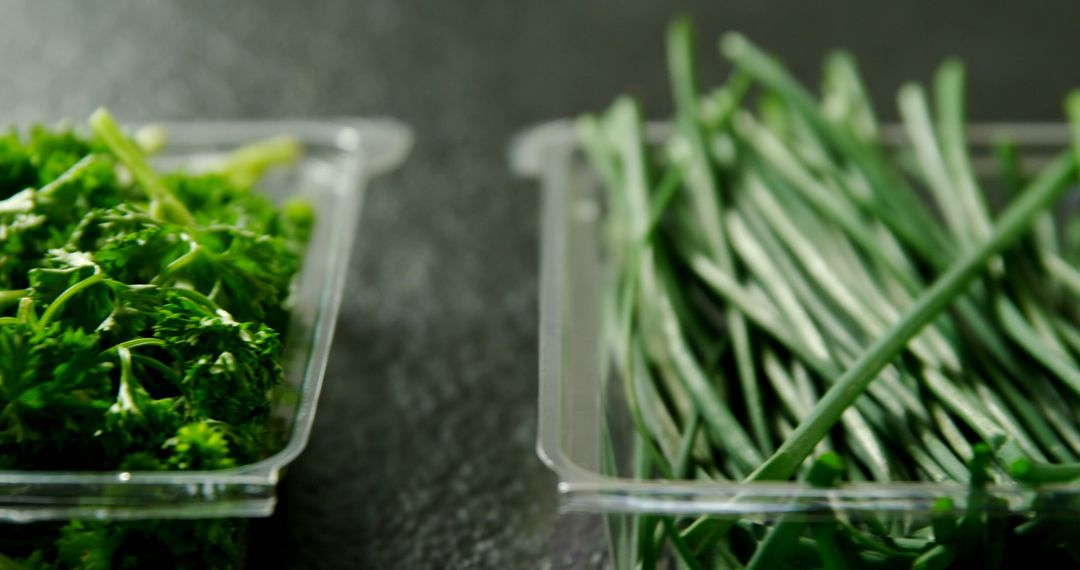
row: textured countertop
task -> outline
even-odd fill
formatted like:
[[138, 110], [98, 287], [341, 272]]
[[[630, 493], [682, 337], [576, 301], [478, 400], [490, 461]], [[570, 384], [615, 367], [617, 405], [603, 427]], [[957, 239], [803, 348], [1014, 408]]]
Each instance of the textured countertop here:
[[[942, 56], [959, 54], [969, 62], [972, 116], [977, 119], [1058, 120], [1064, 91], [1080, 83], [1079, 6], [1065, 1], [1007, 9], [976, 1], [880, 3], [834, 0], [786, 5], [776, 1], [680, 2], [382, 0], [307, 2], [276, 0], [157, 2], [86, 0], [78, 2], [0, 2], [0, 124], [82, 117], [103, 104], [125, 120], [389, 115], [413, 125], [418, 144], [403, 169], [377, 182], [368, 197], [350, 268], [348, 289], [311, 445], [284, 478], [277, 515], [254, 526], [252, 568], [591, 568], [605, 565], [604, 538], [597, 518], [558, 516], [553, 478], [534, 455], [537, 342], [538, 195], [533, 184], [513, 179], [506, 166], [506, 143], [517, 130], [532, 123], [601, 108], [620, 92], [640, 96], [650, 116], [662, 116], [669, 110], [663, 61], [663, 28], [674, 9], [688, 9], [700, 24], [702, 62], [716, 62], [714, 41], [723, 30], [737, 29], [783, 56], [801, 77], [813, 78], [824, 49], [843, 45], [857, 52], [875, 98], [889, 118], [896, 86], [905, 79], [927, 79]], [[719, 80], [725, 69], [718, 63], [703, 75]]]

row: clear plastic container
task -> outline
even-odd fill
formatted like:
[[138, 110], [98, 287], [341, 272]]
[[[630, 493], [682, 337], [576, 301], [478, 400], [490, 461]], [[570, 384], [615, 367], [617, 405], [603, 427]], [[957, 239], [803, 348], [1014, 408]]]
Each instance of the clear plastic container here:
[[303, 156], [294, 166], [273, 172], [256, 188], [276, 200], [301, 195], [314, 205], [317, 218], [300, 277], [288, 336], [285, 341], [285, 381], [274, 415], [284, 424], [285, 444], [278, 452], [258, 462], [228, 470], [195, 472], [110, 472], [0, 471], [0, 522], [24, 522], [78, 518], [114, 519], [161, 518], [257, 517], [271, 515], [275, 504], [275, 489], [281, 470], [299, 455], [308, 441], [343, 292], [349, 257], [367, 181], [402, 164], [411, 147], [411, 132], [398, 122], [385, 119], [344, 119], [338, 120], [254, 121], [165, 124], [170, 142], [155, 162], [166, 169], [181, 166], [197, 169], [241, 145], [278, 134], [295, 137], [303, 146]]
[[[598, 180], [580, 150], [572, 121], [564, 120], [539, 125], [520, 134], [512, 143], [510, 161], [517, 174], [537, 179], [541, 185], [543, 207], [540, 306], [539, 415], [538, 454], [557, 475], [562, 510], [607, 514], [617, 568], [633, 568], [633, 518], [645, 515], [709, 516], [767, 521], [782, 513], [800, 513], [810, 518], [825, 505], [830, 513], [848, 517], [873, 516], [884, 521], [927, 521], [938, 498], [949, 497], [958, 512], [967, 507], [969, 487], [961, 484], [904, 483], [852, 483], [824, 490], [795, 482], [754, 483], [647, 479], [633, 479], [633, 428], [622, 389], [601, 339], [601, 298], [605, 272], [602, 240], [603, 195]], [[989, 172], [993, 166], [992, 143], [1005, 134], [1018, 142], [1027, 170], [1040, 168], [1069, 144], [1068, 129], [1059, 124], [989, 124], [970, 127], [968, 134], [975, 172]], [[1037, 495], [1041, 501], [1040, 511], [1068, 517], [1080, 516], [1080, 483], [1034, 489], [1018, 485], [993, 486], [989, 491], [1005, 501], [1004, 514], [1029, 512]], [[647, 136], [659, 140], [670, 126], [653, 122], [647, 126]], [[882, 135], [893, 145], [903, 140], [902, 130], [892, 125]]]

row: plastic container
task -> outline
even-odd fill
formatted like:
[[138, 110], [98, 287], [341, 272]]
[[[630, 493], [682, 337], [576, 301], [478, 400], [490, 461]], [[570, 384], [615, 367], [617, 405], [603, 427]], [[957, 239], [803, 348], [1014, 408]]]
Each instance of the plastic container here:
[[243, 144], [275, 135], [294, 136], [305, 148], [296, 166], [272, 172], [257, 188], [276, 200], [299, 195], [311, 201], [318, 216], [299, 280], [289, 333], [285, 341], [285, 379], [274, 415], [284, 423], [286, 437], [283, 449], [258, 462], [228, 470], [197, 472], [86, 472], [0, 471], [0, 522], [24, 522], [78, 518], [116, 519], [153, 518], [256, 517], [271, 515], [275, 504], [275, 489], [282, 468], [296, 458], [305, 446], [310, 433], [344, 287], [349, 256], [367, 181], [402, 164], [411, 146], [411, 131], [393, 120], [342, 119], [311, 121], [256, 121], [165, 124], [170, 142], [155, 162], [165, 168], [184, 166], [196, 169]]
[[[767, 521], [784, 512], [802, 513], [808, 519], [823, 508], [846, 517], [872, 516], [887, 522], [928, 520], [936, 499], [949, 497], [959, 512], [968, 505], [967, 485], [920, 483], [852, 483], [829, 489], [816, 489], [796, 482], [758, 483], [633, 479], [633, 430], [621, 381], [615, 375], [601, 338], [600, 300], [605, 272], [601, 229], [603, 212], [602, 191], [578, 144], [572, 120], [541, 124], [520, 134], [513, 143], [510, 158], [516, 173], [539, 180], [543, 195], [539, 386], [538, 454], [557, 475], [562, 510], [607, 514], [616, 568], [634, 568], [633, 521], [642, 515], [706, 516]], [[1062, 124], [996, 124], [974, 126], [967, 132], [977, 174], [993, 167], [991, 143], [1006, 133], [1020, 144], [1025, 168], [1038, 169], [1068, 145], [1068, 129]], [[1080, 484], [1033, 489], [1015, 485], [990, 488], [991, 493], [1005, 500], [1001, 514], [1028, 512], [1037, 493], [1059, 516], [1080, 516]], [[666, 124], [648, 124], [647, 136], [657, 139], [670, 128]], [[884, 133], [887, 142], [900, 142], [902, 130], [889, 126]]]

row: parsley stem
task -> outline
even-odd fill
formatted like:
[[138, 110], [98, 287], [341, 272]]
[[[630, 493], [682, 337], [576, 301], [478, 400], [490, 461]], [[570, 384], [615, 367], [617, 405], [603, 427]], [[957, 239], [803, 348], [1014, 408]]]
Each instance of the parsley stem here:
[[171, 288], [171, 290], [190, 299], [198, 304], [208, 312], [208, 314], [214, 315], [223, 310], [220, 306], [207, 296], [196, 290], [177, 287]]
[[194, 239], [189, 241], [190, 248], [188, 251], [171, 262], [152, 280], [152, 284], [157, 285], [162, 285], [168, 282], [173, 276], [177, 272], [191, 263], [205, 252]]
[[89, 123], [92, 131], [130, 172], [134, 179], [151, 200], [151, 214], [185, 226], [195, 226], [195, 220], [184, 204], [177, 199], [166, 186], [163, 180], [150, 166], [143, 151], [123, 133], [110, 113], [104, 109], [99, 109], [90, 116]]
[[82, 291], [96, 284], [105, 280], [106, 276], [95, 265], [95, 273], [70, 286], [51, 302], [42, 315], [36, 325], [39, 330], [43, 330], [49, 323], [57, 312], [61, 310], [67, 301]]
[[135, 338], [116, 344], [100, 353], [104, 355], [110, 352], [120, 350], [129, 350], [144, 346], [165, 346], [168, 344], [158, 338], [152, 338], [145, 337], [141, 338]]
[[118, 357], [121, 364], [121, 369], [120, 380], [116, 402], [122, 411], [130, 411], [142, 414], [135, 402], [132, 389], [133, 378], [134, 374], [132, 360], [132, 355], [129, 349], [125, 347], [119, 347], [117, 350]]
[[294, 161], [299, 157], [301, 150], [299, 143], [294, 138], [285, 136], [278, 136], [254, 142], [237, 149], [225, 157], [219, 167], [220, 171], [228, 178], [230, 182], [241, 188], [249, 188], [262, 177], [267, 169], [279, 164], [286, 164]]
[[0, 291], [0, 310], [2, 310], [10, 304], [18, 303], [18, 301], [29, 294], [30, 290], [28, 289], [19, 289], [17, 290], [6, 290]]

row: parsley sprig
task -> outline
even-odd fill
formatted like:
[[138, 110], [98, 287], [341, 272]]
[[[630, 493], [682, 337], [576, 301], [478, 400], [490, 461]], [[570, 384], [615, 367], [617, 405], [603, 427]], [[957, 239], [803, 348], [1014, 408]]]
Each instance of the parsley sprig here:
[[[69, 127], [33, 127], [24, 135], [13, 130], [0, 137], [0, 468], [27, 470], [210, 470], [230, 468], [263, 458], [278, 444], [269, 423], [272, 391], [282, 380], [282, 339], [287, 327], [287, 301], [313, 221], [312, 208], [300, 201], [281, 209], [251, 189], [268, 167], [294, 159], [299, 149], [291, 139], [272, 139], [238, 150], [210, 172], [157, 172], [144, 150], [120, 129], [107, 110], [91, 115], [88, 136]], [[129, 561], [170, 560], [169, 567], [228, 567], [236, 557], [235, 523], [215, 522], [198, 529], [162, 522], [151, 524], [71, 522], [56, 542], [43, 544], [26, 562], [27, 567], [113, 567]], [[202, 547], [221, 556], [206, 558], [195, 552]], [[182, 537], [206, 539], [198, 545]]]

